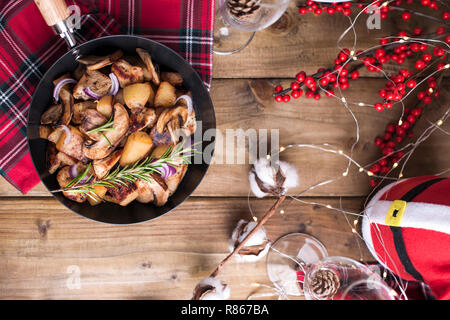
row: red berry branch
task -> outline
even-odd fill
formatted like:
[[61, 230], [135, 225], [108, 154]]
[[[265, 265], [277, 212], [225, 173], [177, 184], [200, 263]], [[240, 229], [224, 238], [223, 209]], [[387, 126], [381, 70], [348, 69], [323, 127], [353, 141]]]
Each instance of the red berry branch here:
[[[401, 31], [395, 36], [381, 38], [379, 45], [369, 50], [352, 52], [348, 49], [342, 49], [337, 56], [332, 67], [319, 69], [315, 74], [307, 75], [303, 70], [296, 74], [296, 79], [285, 89], [279, 85], [275, 87], [274, 97], [277, 102], [289, 102], [291, 98], [298, 99], [303, 95], [307, 98], [321, 99], [321, 92], [330, 97], [336, 97], [334, 89], [346, 90], [352, 81], [359, 78], [359, 69], [364, 66], [370, 72], [382, 72], [387, 79], [384, 88], [379, 90], [379, 96], [384, 100], [370, 104], [359, 102], [345, 102], [364, 106], [371, 105], [378, 111], [391, 108], [396, 104], [401, 104], [404, 109], [399, 123], [388, 124], [383, 137], [377, 137], [374, 142], [381, 150], [383, 157], [368, 170], [370, 174], [376, 176], [388, 174], [391, 169], [396, 167], [405, 154], [400, 147], [404, 140], [413, 137], [413, 128], [425, 107], [432, 103], [433, 99], [439, 98], [439, 86], [434, 75], [450, 67], [449, 61], [450, 25], [447, 21], [450, 17], [450, 13], [446, 11], [442, 13], [441, 19], [410, 10], [394, 6], [405, 4], [414, 4], [413, 0], [391, 0], [382, 3], [380, 8], [381, 0], [371, 4], [379, 6], [381, 18], [385, 19], [390, 11], [397, 10], [402, 11], [401, 18], [406, 21], [410, 20], [412, 13], [438, 21], [442, 24], [431, 34], [424, 34], [423, 28], [415, 27], [411, 32]], [[325, 10], [328, 14], [341, 13], [345, 16], [350, 15], [355, 7], [368, 13], [367, 7], [370, 3], [359, 1], [359, 3], [348, 2], [340, 3], [318, 3], [308, 0], [305, 6], [299, 7], [299, 14], [305, 14], [311, 12], [322, 14]], [[402, 69], [396, 73], [388, 75], [384, 70], [383, 66], [391, 61], [401, 66], [405, 63], [407, 58], [413, 61], [413, 67]], [[405, 108], [405, 99], [415, 90], [423, 85], [427, 85], [425, 89], [417, 93], [417, 105], [413, 108]], [[421, 5], [437, 11], [439, 7], [440, 0], [420, 0]], [[379, 180], [375, 178], [369, 181], [372, 187], [378, 186]]]

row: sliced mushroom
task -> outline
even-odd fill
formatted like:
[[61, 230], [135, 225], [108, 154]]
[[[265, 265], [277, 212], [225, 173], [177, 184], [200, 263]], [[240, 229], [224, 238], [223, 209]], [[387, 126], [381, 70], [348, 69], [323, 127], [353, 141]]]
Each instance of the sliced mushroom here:
[[85, 62], [91, 62], [89, 63], [85, 63], [87, 66], [87, 70], [97, 70], [109, 65], [110, 65], [116, 61], [123, 56], [123, 52], [120, 50], [118, 50], [107, 56], [103, 57], [94, 57], [94, 59], [92, 59], [88, 57], [84, 57], [78, 60], [78, 61], [82, 63]]
[[72, 113], [74, 101], [74, 99], [72, 95], [69, 90], [65, 88], [65, 85], [60, 91], [59, 96], [61, 100], [62, 104], [62, 114], [60, 119], [59, 124], [65, 125], [69, 125], [72, 118]]
[[48, 137], [53, 131], [52, 127], [47, 125], [43, 125], [39, 126], [39, 134], [40, 138], [44, 139], [48, 139]]
[[109, 77], [98, 71], [94, 70], [90, 71], [88, 69], [75, 86], [73, 90], [73, 97], [77, 99], [86, 100], [93, 99], [86, 94], [85, 89], [88, 88], [95, 94], [102, 96], [108, 93], [112, 85], [112, 81]]
[[108, 120], [107, 118], [95, 109], [89, 109], [85, 111], [85, 115], [81, 124], [79, 128], [81, 132], [85, 134], [90, 138], [95, 141], [98, 141], [104, 138], [100, 132], [90, 132], [90, 130], [92, 130], [101, 126], [105, 124]]
[[60, 131], [60, 134], [58, 141], [56, 142], [56, 146], [57, 150], [63, 152], [68, 155], [74, 158], [83, 162], [87, 161], [86, 160], [82, 149], [84, 143], [84, 139], [82, 133], [76, 128], [72, 126], [68, 126], [70, 133], [64, 130]]
[[152, 174], [151, 177], [152, 177], [151, 181], [147, 181], [141, 180], [135, 181], [138, 188], [138, 196], [136, 200], [143, 203], [148, 203], [153, 201], [156, 206], [163, 206], [167, 202], [169, 195], [169, 191], [167, 186], [163, 179], [157, 174]]
[[138, 190], [138, 197], [135, 199], [139, 202], [144, 203], [149, 203], [153, 201], [154, 199], [154, 195], [151, 183], [148, 182], [143, 180], [137, 180], [136, 183]]
[[157, 131], [162, 134], [164, 130], [168, 123], [173, 120], [178, 121], [181, 119], [183, 121], [180, 121], [180, 126], [184, 125], [188, 117], [187, 108], [183, 106], [180, 106], [176, 107], [164, 110], [159, 117], [156, 125]]
[[102, 179], [119, 160], [123, 151], [123, 149], [122, 149], [114, 151], [111, 155], [103, 159], [94, 160], [93, 162], [93, 166], [95, 174], [98, 179]]
[[72, 73], [74, 79], [78, 81], [79, 81], [84, 74], [86, 70], [86, 68], [84, 64], [78, 63], [76, 68]]
[[[69, 173], [69, 166], [64, 166], [66, 167], [61, 168], [57, 174], [56, 178], [61, 188], [64, 188], [69, 182], [73, 180]], [[63, 195], [69, 199], [80, 203], [84, 202], [88, 199], [86, 194], [63, 191]]]
[[58, 154], [56, 155], [60, 162], [62, 166], [69, 165], [67, 166], [73, 165], [77, 163], [77, 160], [70, 156], [62, 152], [58, 152]]
[[85, 115], [86, 110], [91, 109], [95, 109], [97, 104], [93, 101], [89, 100], [90, 101], [85, 101], [73, 104], [73, 109], [72, 122], [75, 124], [81, 124], [82, 121]]
[[139, 57], [135, 55], [131, 55], [129, 56], [124, 56], [123, 59], [132, 65], [137, 66], [143, 69], [144, 82], [145, 81], [151, 81], [152, 77], [152, 75], [150, 71], [148, 69], [145, 64], [140, 57]]
[[184, 164], [176, 167], [176, 173], [171, 176], [165, 180], [165, 182], [168, 188], [169, 194], [170, 196], [175, 192], [184, 176], [187, 170], [188, 165]]
[[156, 68], [155, 67], [152, 62], [150, 54], [145, 50], [140, 48], [136, 48], [136, 52], [137, 52], [139, 56], [145, 64], [147, 68], [151, 74], [151, 78], [152, 82], [156, 85], [160, 85], [160, 78]]
[[87, 144], [83, 145], [82, 150], [83, 153], [87, 158], [95, 160], [98, 159], [103, 159], [111, 153], [127, 132], [129, 127], [129, 117], [127, 112], [123, 105], [116, 103], [114, 106], [113, 130], [105, 131], [103, 135], [107, 137], [99, 140], [99, 141], [89, 145]]
[[134, 182], [130, 182], [125, 185], [120, 185], [113, 187], [108, 187], [107, 190], [108, 193], [104, 196], [104, 200], [118, 204], [122, 206], [126, 206], [127, 205], [138, 197], [139, 193], [136, 185]]
[[138, 131], [140, 131], [148, 127], [152, 127], [155, 123], [157, 119], [156, 113], [154, 109], [152, 108], [145, 108], [141, 109], [135, 109], [131, 110], [129, 132], [132, 133]]
[[[71, 77], [70, 73], [66, 73], [62, 75], [54, 80], [53, 79], [53, 84], [55, 85], [59, 82], [64, 79], [71, 78]], [[67, 88], [69, 85], [70, 84], [65, 84], [67, 85], [63, 86]]]
[[41, 119], [41, 124], [51, 124], [55, 125], [59, 123], [60, 117], [61, 119], [63, 109], [61, 104], [56, 104], [58, 105], [54, 105], [49, 108], [42, 114]]
[[121, 59], [113, 63], [111, 67], [111, 71], [115, 74], [119, 82], [121, 88], [123, 88], [129, 84], [140, 82], [143, 82], [144, 78], [144, 74], [143, 69], [137, 66], [133, 66], [126, 61]]
[[164, 131], [162, 134], [158, 132], [156, 126], [154, 126], [150, 132], [150, 135], [152, 139], [155, 146], [170, 145], [174, 144], [173, 143], [172, 138], [168, 130]]
[[54, 143], [51, 142], [48, 144], [46, 158], [48, 171], [51, 174], [55, 173], [58, 168], [60, 167], [61, 163], [57, 156], [58, 152]]
[[182, 75], [176, 72], [162, 72], [161, 75], [161, 79], [162, 81], [166, 81], [173, 85], [174, 86], [178, 86], [182, 85], [183, 81]]
[[197, 128], [196, 116], [194, 111], [192, 111], [188, 116], [186, 121], [182, 127], [182, 129], [187, 137], [194, 134]]
[[64, 126], [59, 126], [48, 135], [47, 138], [49, 141], [55, 144], [59, 141], [61, 137], [63, 132], [64, 132], [63, 127]]

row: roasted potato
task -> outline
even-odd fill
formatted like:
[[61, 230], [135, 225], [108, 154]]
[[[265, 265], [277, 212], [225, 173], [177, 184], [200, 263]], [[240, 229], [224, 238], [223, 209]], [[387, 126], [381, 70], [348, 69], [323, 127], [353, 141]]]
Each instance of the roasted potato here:
[[100, 204], [102, 201], [103, 203], [103, 199], [107, 191], [107, 188], [103, 186], [98, 185], [94, 185], [93, 187], [95, 195], [92, 195], [92, 197], [88, 197], [88, 202], [93, 206]]
[[126, 86], [123, 90], [123, 96], [126, 106], [131, 109], [137, 108], [140, 109], [144, 108], [151, 95], [153, 90], [149, 82], [145, 82], [143, 83], [137, 83]]
[[114, 97], [109, 95], [102, 97], [97, 103], [96, 108], [99, 113], [100, 113], [107, 119], [111, 118], [111, 117], [113, 110], [113, 103]]
[[155, 107], [172, 107], [174, 104], [176, 99], [175, 88], [175, 87], [170, 84], [170, 83], [166, 81], [162, 81], [157, 91], [155, 96], [154, 103]]
[[130, 165], [144, 158], [149, 152], [153, 146], [153, 142], [150, 136], [146, 133], [142, 131], [138, 131], [131, 134], [128, 138], [125, 144], [122, 155], [120, 159], [120, 165], [123, 166]]

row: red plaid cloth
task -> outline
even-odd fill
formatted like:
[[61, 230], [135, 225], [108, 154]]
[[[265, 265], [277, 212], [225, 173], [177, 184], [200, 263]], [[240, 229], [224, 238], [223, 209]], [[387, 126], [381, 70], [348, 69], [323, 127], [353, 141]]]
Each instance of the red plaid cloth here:
[[[34, 90], [46, 70], [61, 56], [68, 50], [64, 40], [55, 34], [45, 23], [36, 6], [32, 0], [1, 0], [0, 5], [0, 77], [2, 81], [0, 88], [0, 172], [3, 177], [19, 190], [26, 193], [39, 182], [39, 178], [33, 167], [26, 143], [26, 122], [28, 110]], [[200, 74], [205, 84], [209, 89], [212, 73], [212, 38], [214, 19], [214, 0], [131, 0], [127, 1], [113, 0], [80, 0], [76, 1], [67, 1], [68, 5], [76, 4], [80, 7], [82, 15], [81, 30], [76, 30], [76, 38], [79, 43], [98, 37], [114, 34], [134, 34], [141, 35], [167, 45], [182, 55]]]

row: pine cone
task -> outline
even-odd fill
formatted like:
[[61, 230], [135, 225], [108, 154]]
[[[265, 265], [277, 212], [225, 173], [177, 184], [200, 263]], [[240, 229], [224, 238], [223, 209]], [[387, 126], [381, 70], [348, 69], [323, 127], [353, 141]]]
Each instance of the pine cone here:
[[313, 294], [316, 298], [323, 299], [330, 298], [334, 296], [338, 290], [340, 286], [340, 282], [338, 277], [336, 273], [330, 270], [326, 269], [321, 269], [316, 272], [311, 280], [310, 289]]
[[249, 15], [253, 13], [258, 9], [261, 7], [258, 5], [259, 1], [260, 0], [230, 0], [227, 4], [231, 14], [237, 16], [237, 17], [241, 17]]

